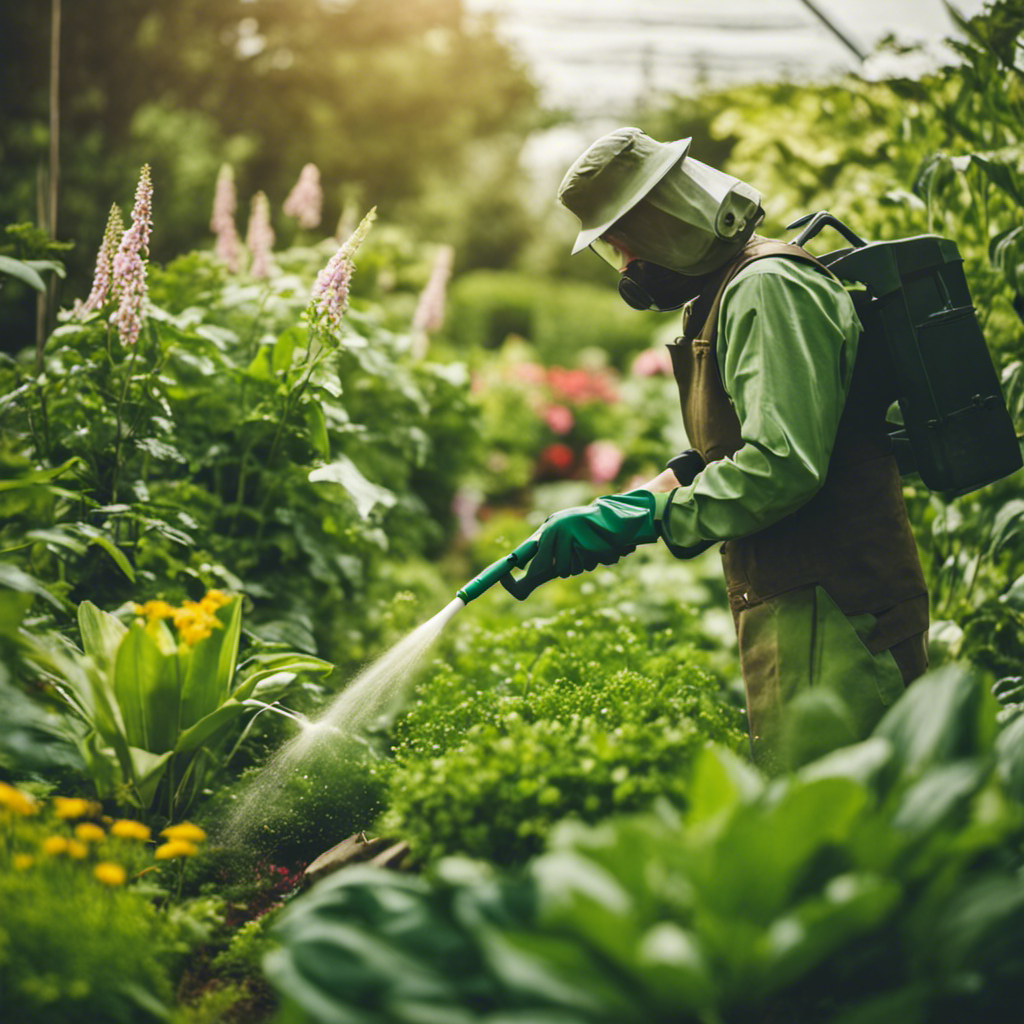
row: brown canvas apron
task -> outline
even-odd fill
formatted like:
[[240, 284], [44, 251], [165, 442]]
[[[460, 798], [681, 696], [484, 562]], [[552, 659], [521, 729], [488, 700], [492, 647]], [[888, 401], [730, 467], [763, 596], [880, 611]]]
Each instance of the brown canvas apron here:
[[[804, 506], [761, 531], [723, 543], [721, 552], [729, 600], [744, 662], [745, 613], [783, 596], [820, 588], [849, 619], [857, 621], [859, 638], [871, 656], [889, 650], [907, 683], [927, 668], [925, 638], [928, 625], [928, 596], [885, 421], [886, 412], [895, 396], [869, 339], [863, 336], [824, 484]], [[715, 355], [719, 307], [726, 287], [739, 271], [756, 260], [773, 256], [794, 259], [830, 272], [800, 247], [755, 237], [687, 309], [683, 336], [669, 346], [688, 440], [708, 463], [731, 456], [743, 445], [739, 420], [722, 384]], [[762, 693], [763, 658], [747, 658], [744, 666], [752, 735], [757, 735], [756, 706], [773, 702]]]

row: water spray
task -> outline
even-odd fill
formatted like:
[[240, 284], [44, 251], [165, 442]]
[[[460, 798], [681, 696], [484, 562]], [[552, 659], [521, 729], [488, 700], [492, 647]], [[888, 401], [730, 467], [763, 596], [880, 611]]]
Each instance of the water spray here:
[[400, 697], [413, 678], [415, 671], [447, 623], [470, 602], [498, 583], [519, 600], [524, 600], [536, 587], [558, 575], [551, 569], [532, 575], [529, 581], [513, 576], [513, 570], [524, 568], [538, 552], [539, 542], [535, 534], [508, 554], [492, 564], [459, 590], [451, 602], [365, 669], [313, 720], [294, 712], [285, 712], [299, 724], [299, 733], [277, 751], [237, 804], [225, 825], [223, 837], [230, 845], [241, 843], [258, 826], [262, 811], [283, 790], [286, 780], [323, 744], [353, 743], [366, 746], [360, 732], [378, 719]]

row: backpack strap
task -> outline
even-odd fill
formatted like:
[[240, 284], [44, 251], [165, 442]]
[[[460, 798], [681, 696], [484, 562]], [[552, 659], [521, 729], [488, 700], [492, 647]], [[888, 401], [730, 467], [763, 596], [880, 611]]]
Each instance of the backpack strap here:
[[713, 342], [717, 334], [718, 313], [723, 295], [727, 287], [739, 272], [752, 263], [764, 258], [778, 256], [794, 259], [812, 266], [838, 281], [836, 277], [825, 264], [798, 245], [765, 238], [755, 235], [732, 261], [725, 265], [717, 276], [713, 277], [697, 297], [684, 307], [683, 318], [683, 336], [685, 340], [702, 339]]

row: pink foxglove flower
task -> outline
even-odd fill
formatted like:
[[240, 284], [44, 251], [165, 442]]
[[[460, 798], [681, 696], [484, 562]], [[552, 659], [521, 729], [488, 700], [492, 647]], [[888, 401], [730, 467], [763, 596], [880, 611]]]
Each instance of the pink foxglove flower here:
[[372, 207], [351, 236], [338, 250], [318, 276], [313, 288], [308, 313], [311, 323], [322, 326], [330, 333], [336, 333], [340, 327], [343, 316], [348, 307], [350, 282], [355, 266], [353, 260], [354, 254], [365, 238], [376, 216], [376, 207]]
[[443, 324], [445, 308], [447, 283], [451, 275], [454, 256], [454, 250], [450, 245], [440, 246], [435, 257], [430, 277], [419, 298], [412, 325], [415, 332], [429, 333], [438, 330]]
[[309, 229], [317, 227], [321, 221], [323, 194], [320, 182], [320, 172], [314, 163], [308, 163], [303, 167], [297, 182], [285, 200], [283, 206], [284, 213], [297, 219], [301, 228]]
[[123, 345], [136, 344], [142, 326], [143, 310], [147, 298], [146, 267], [152, 223], [152, 187], [149, 164], [143, 166], [136, 191], [132, 215], [132, 226], [124, 233], [113, 261], [112, 290], [119, 302], [118, 309], [110, 318], [111, 324], [116, 325]]
[[609, 483], [617, 477], [621, 468], [624, 458], [623, 451], [612, 441], [595, 441], [585, 447], [584, 457], [590, 479], [596, 483]]
[[235, 222], [235, 215], [237, 207], [237, 198], [233, 171], [230, 165], [224, 163], [219, 170], [210, 225], [216, 236], [215, 247], [215, 254], [231, 273], [237, 273], [239, 269], [241, 250], [241, 244]]
[[251, 255], [250, 273], [253, 278], [264, 278], [268, 276], [272, 262], [272, 252], [275, 236], [271, 223], [269, 202], [264, 192], [260, 191], [253, 196], [246, 238], [246, 243]]
[[107, 300], [110, 292], [114, 258], [124, 234], [123, 220], [121, 211], [116, 203], [111, 206], [101, 245], [97, 255], [91, 292], [84, 304], [79, 304], [76, 309], [77, 314], [83, 315], [101, 308]]

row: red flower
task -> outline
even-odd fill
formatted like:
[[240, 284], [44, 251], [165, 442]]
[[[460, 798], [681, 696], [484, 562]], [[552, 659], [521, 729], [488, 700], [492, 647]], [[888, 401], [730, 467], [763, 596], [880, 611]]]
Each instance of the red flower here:
[[562, 443], [552, 443], [540, 452], [538, 467], [542, 472], [553, 473], [560, 475], [565, 473], [573, 466], [575, 459], [574, 453], [570, 447]]

